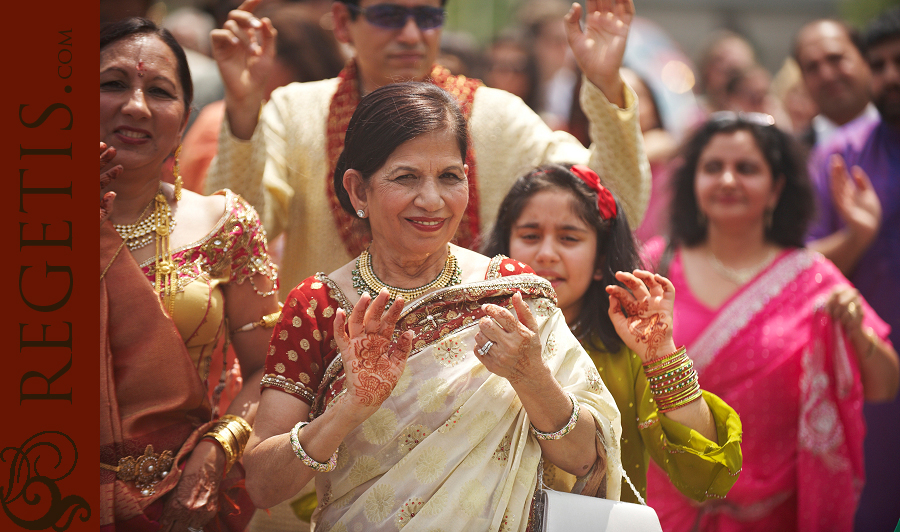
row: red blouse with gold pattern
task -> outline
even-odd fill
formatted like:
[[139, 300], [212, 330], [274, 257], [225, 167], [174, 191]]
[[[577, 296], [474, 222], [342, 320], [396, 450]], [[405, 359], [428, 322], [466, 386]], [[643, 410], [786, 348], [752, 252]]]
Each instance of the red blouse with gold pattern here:
[[[320, 414], [342, 389], [343, 373], [341, 364], [332, 364], [339, 353], [333, 331], [335, 311], [342, 307], [349, 316], [352, 306], [338, 286], [322, 272], [306, 279], [288, 294], [280, 319], [273, 332], [266, 363], [266, 373], [261, 383], [261, 388], [275, 388], [290, 394], [311, 406], [310, 418]], [[484, 289], [477, 299], [461, 297], [450, 306], [445, 298], [437, 302], [447, 311], [431, 313], [429, 305], [423, 305], [401, 317], [395, 332], [395, 337], [407, 329], [415, 330], [414, 351], [457, 328], [480, 319], [484, 314], [480, 307], [485, 301], [511, 308], [511, 295], [507, 292], [493, 294]], [[485, 276], [486, 280], [527, 273], [534, 273], [530, 267], [518, 261], [498, 255], [492, 259]], [[556, 294], [547, 294], [554, 299]]]

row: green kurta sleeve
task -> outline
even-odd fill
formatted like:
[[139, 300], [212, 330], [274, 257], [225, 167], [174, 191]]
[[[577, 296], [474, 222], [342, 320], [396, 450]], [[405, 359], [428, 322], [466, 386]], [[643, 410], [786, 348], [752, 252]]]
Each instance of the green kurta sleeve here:
[[[605, 384], [610, 390], [622, 414], [622, 461], [627, 474], [642, 497], [646, 497], [647, 471], [650, 456], [667, 473], [674, 486], [686, 496], [697, 501], [724, 497], [736, 481], [742, 465], [741, 443], [742, 426], [738, 415], [729, 405], [713, 394], [703, 391], [703, 397], [712, 412], [717, 432], [718, 443], [709, 440], [697, 432], [660, 414], [652, 397], [639, 357], [626, 347], [614, 354], [585, 345], [586, 349], [594, 362]], [[637, 502], [637, 498], [629, 487], [623, 482], [621, 501]]]

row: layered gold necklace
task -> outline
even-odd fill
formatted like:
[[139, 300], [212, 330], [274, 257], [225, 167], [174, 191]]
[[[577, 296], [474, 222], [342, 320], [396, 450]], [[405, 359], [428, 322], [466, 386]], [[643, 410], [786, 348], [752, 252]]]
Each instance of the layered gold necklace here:
[[392, 304], [401, 295], [406, 302], [414, 300], [432, 290], [460, 284], [461, 280], [461, 272], [456, 258], [448, 249], [448, 255], [441, 273], [433, 280], [425, 285], [415, 288], [409, 289], [394, 287], [386, 284], [379, 279], [372, 269], [371, 256], [365, 249], [356, 260], [356, 268], [351, 272], [352, 282], [359, 295], [368, 292], [373, 299], [386, 287], [390, 295], [388, 305]]
[[[140, 219], [136, 222], [132, 224], [113, 224], [114, 228], [123, 239], [129, 250], [132, 251], [142, 248], [151, 242], [156, 234], [157, 227], [161, 218], [167, 221], [169, 234], [174, 228], [176, 223], [174, 217], [171, 217], [171, 212], [166, 202], [165, 211], [160, 213], [159, 209], [155, 209], [145, 218], [141, 215]], [[156, 201], [152, 200], [148, 207]], [[146, 212], [147, 208], [143, 210]]]

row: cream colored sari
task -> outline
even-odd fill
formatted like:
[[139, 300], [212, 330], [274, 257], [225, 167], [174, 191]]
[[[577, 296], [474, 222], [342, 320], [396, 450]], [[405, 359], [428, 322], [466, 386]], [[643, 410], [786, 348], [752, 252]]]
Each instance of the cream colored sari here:
[[[588, 356], [567, 327], [549, 282], [532, 274], [498, 276], [514, 269], [495, 257], [488, 280], [439, 290], [408, 304], [397, 326], [397, 335], [408, 328], [416, 331], [416, 340], [404, 373], [391, 396], [372, 417], [347, 436], [339, 449], [336, 470], [316, 477], [319, 505], [313, 517], [314, 530], [332, 532], [400, 529], [445, 531], [526, 531], [542, 452], [536, 439], [529, 433], [529, 418], [508, 380], [490, 373], [472, 353], [483, 303], [491, 302], [512, 309], [511, 296], [520, 291], [538, 321], [544, 360], [565, 391], [573, 392], [586, 412], [593, 414], [598, 430], [598, 446], [605, 460], [598, 461], [587, 484], [600, 496], [619, 500], [621, 475], [619, 442], [621, 427], [618, 409]], [[312, 414], [320, 413], [322, 402], [331, 402], [343, 376], [339, 355], [328, 369]], [[337, 286], [321, 273], [318, 278], [330, 288], [347, 311], [350, 305]], [[500, 273], [502, 263], [508, 271]]]

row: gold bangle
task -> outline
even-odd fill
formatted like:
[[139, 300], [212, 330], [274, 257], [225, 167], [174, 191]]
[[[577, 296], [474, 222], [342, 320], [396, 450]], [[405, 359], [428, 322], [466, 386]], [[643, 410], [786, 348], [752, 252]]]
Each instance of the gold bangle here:
[[242, 326], [231, 331], [232, 334], [239, 332], [244, 332], [252, 330], [256, 328], [261, 327], [269, 329], [274, 328], [280, 318], [283, 304], [279, 303], [279, 310], [275, 312], [262, 316], [258, 321], [249, 323]]
[[215, 432], [211, 430], [204, 435], [204, 438], [211, 438], [218, 442], [225, 453], [226, 457], [225, 471], [223, 472], [227, 475], [234, 463], [236, 458], [235, 449], [231, 441], [232, 437], [227, 437], [217, 431]]

